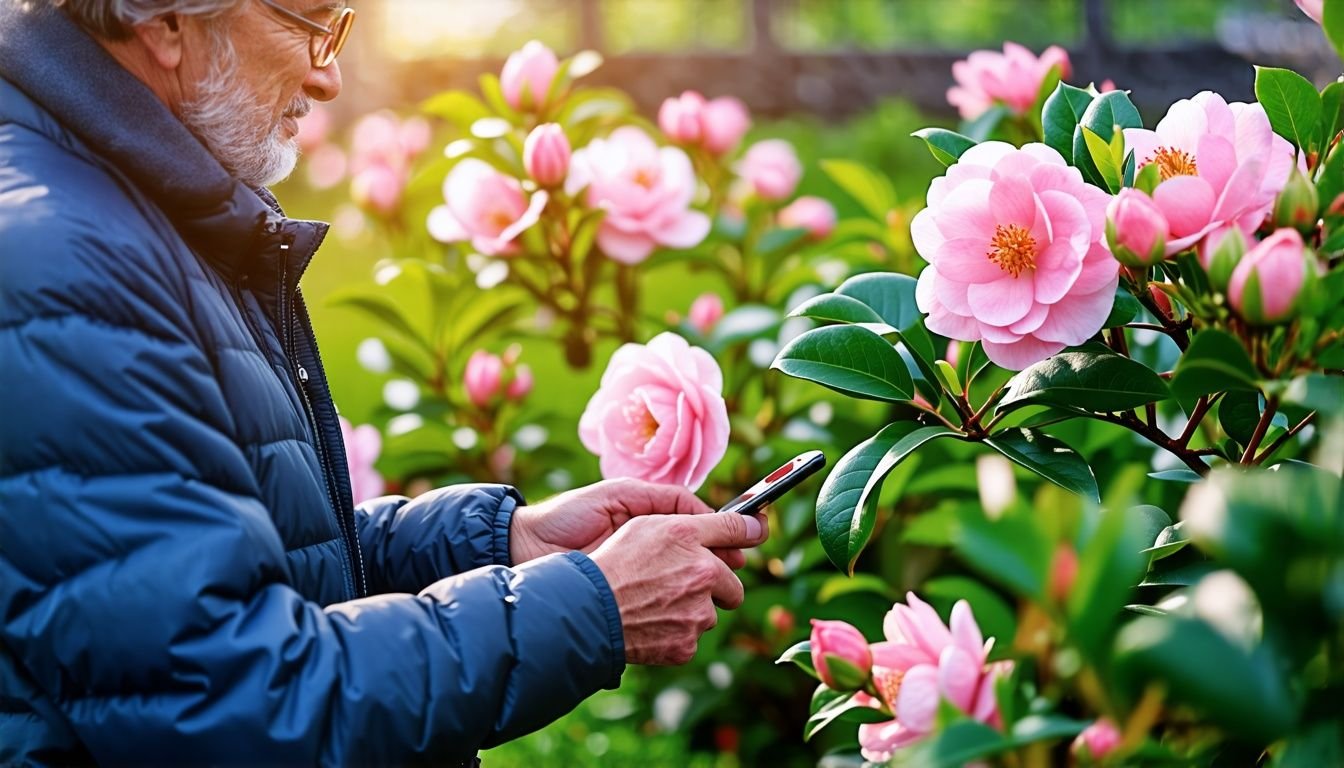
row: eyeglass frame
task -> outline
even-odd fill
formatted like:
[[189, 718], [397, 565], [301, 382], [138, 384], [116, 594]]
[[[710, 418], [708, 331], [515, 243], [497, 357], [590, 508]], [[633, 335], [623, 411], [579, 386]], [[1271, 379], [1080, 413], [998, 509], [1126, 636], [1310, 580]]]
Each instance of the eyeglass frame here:
[[[257, 0], [262, 4], [283, 17], [300, 25], [312, 33], [310, 41], [310, 58], [314, 67], [320, 69], [330, 66], [343, 48], [354, 22], [355, 11], [353, 7], [345, 6], [330, 27], [321, 24], [279, 4], [274, 0]], [[319, 59], [318, 52], [321, 39], [319, 35], [329, 38], [336, 38], [325, 59]], [[343, 24], [345, 28], [344, 32], [339, 38], [335, 37], [341, 30]]]

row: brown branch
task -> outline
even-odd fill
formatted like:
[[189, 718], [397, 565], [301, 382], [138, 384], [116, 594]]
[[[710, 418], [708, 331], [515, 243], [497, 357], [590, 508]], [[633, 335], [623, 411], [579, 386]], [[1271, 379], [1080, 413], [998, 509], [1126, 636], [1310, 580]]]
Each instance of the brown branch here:
[[1256, 451], [1268, 430], [1278, 407], [1277, 398], [1271, 398], [1266, 401], [1266, 406], [1251, 438], [1247, 445], [1239, 463], [1249, 465], [1253, 463]]
[[1313, 420], [1317, 413], [1316, 411], [1312, 411], [1299, 422], [1277, 438], [1258, 456], [1251, 462], [1254, 466], [1262, 463], [1278, 450]]

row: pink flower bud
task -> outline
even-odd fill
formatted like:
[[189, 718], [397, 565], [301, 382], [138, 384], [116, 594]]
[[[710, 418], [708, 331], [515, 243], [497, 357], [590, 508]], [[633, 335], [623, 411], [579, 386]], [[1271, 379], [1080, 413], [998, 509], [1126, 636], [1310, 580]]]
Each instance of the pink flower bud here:
[[715, 293], [705, 293], [695, 299], [688, 311], [688, 322], [702, 335], [708, 334], [724, 314], [724, 305], [722, 299]]
[[1159, 289], [1157, 283], [1149, 283], [1148, 289], [1154, 303], [1163, 314], [1163, 319], [1172, 319], [1172, 307], [1170, 299], [1166, 291]]
[[1122, 740], [1122, 735], [1114, 723], [1107, 718], [1100, 718], [1084, 729], [1076, 738], [1072, 744], [1071, 751], [1074, 755], [1085, 760], [1096, 761], [1101, 761], [1119, 746]]
[[508, 104], [514, 108], [526, 111], [535, 111], [543, 106], [559, 66], [555, 53], [539, 41], [532, 40], [508, 57], [501, 73], [500, 82], [503, 95]]
[[709, 101], [705, 106], [701, 121], [703, 147], [715, 155], [723, 155], [735, 148], [751, 126], [751, 120], [747, 109], [741, 101], [732, 97], [720, 97]]
[[1078, 573], [1079, 565], [1077, 553], [1071, 543], [1064, 542], [1057, 547], [1050, 568], [1050, 595], [1057, 602], [1062, 604], [1066, 601]]
[[851, 625], [842, 621], [824, 621], [812, 619], [811, 654], [814, 667], [822, 681], [833, 690], [842, 691], [860, 690], [867, 682], [872, 672], [872, 654], [868, 643], [861, 633]]
[[787, 636], [793, 632], [795, 625], [795, 616], [786, 606], [775, 604], [767, 611], [766, 622], [779, 636]]
[[414, 116], [403, 121], [398, 128], [398, 141], [407, 160], [413, 159], [428, 147], [432, 137], [432, 129], [428, 121], [422, 117]]
[[1271, 325], [1290, 319], [1310, 278], [1314, 276], [1313, 266], [1300, 234], [1294, 229], [1282, 228], [1247, 252], [1232, 274], [1228, 290], [1230, 304], [1246, 321], [1254, 325]]
[[834, 229], [837, 221], [836, 209], [825, 199], [812, 196], [802, 196], [779, 212], [779, 225], [786, 228], [800, 228], [808, 230], [811, 237], [816, 240], [822, 240], [829, 236]]
[[350, 193], [353, 200], [362, 207], [379, 214], [386, 215], [393, 213], [399, 204], [406, 181], [403, 174], [385, 164], [378, 163], [369, 166], [355, 174], [351, 181]]
[[1292, 227], [1305, 234], [1309, 234], [1316, 228], [1319, 200], [1315, 185], [1302, 173], [1295, 169], [1290, 176], [1288, 182], [1275, 201], [1272, 216], [1273, 224], [1278, 227]]
[[1318, 24], [1322, 23], [1324, 8], [1324, 0], [1295, 0], [1298, 7], [1308, 16]]
[[659, 128], [673, 141], [684, 144], [698, 144], [702, 137], [701, 120], [706, 101], [699, 92], [687, 90], [679, 97], [670, 97], [663, 102], [658, 113]]
[[499, 391], [503, 372], [503, 363], [499, 357], [483, 350], [478, 350], [472, 354], [467, 363], [464, 374], [464, 386], [469, 400], [478, 407], [485, 407]]
[[778, 201], [786, 199], [793, 194], [802, 175], [802, 166], [791, 144], [785, 140], [775, 139], [758, 142], [748, 149], [738, 169], [741, 176], [749, 182], [759, 197], [768, 201]]
[[507, 398], [514, 401], [519, 401], [526, 397], [532, 389], [534, 384], [533, 375], [528, 365], [522, 364], [515, 368], [513, 377], [508, 385], [505, 393]]
[[1110, 203], [1107, 210], [1106, 239], [1112, 253], [1122, 264], [1132, 267], [1145, 267], [1160, 262], [1165, 256], [1166, 235], [1169, 229], [1167, 219], [1151, 197], [1138, 189], [1124, 188]]
[[526, 139], [524, 147], [524, 165], [529, 175], [542, 187], [550, 188], [562, 185], [567, 177], [571, 155], [571, 146], [561, 126], [555, 123], [547, 123], [538, 126], [530, 132]]

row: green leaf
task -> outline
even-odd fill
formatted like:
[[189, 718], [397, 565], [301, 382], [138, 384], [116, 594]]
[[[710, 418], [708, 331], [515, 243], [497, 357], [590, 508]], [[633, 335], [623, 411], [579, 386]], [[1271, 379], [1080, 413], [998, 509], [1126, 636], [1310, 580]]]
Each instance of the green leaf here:
[[925, 128], [913, 133], [912, 136], [922, 139], [936, 160], [945, 166], [953, 165], [965, 151], [976, 145], [977, 142], [961, 134], [941, 128]]
[[1285, 69], [1257, 66], [1254, 87], [1257, 99], [1264, 108], [1274, 131], [1300, 148], [1308, 151], [1318, 138], [1322, 112], [1321, 96], [1310, 82], [1295, 72]]
[[1190, 345], [1177, 364], [1171, 384], [1172, 393], [1185, 405], [1204, 395], [1226, 391], [1258, 391], [1258, 374], [1252, 361], [1240, 341], [1223, 331], [1216, 329], [1206, 329], [1196, 333]]
[[508, 118], [513, 118], [518, 115], [509, 105], [503, 95], [502, 88], [499, 78], [492, 73], [486, 72], [479, 77], [478, 82], [482, 95], [494, 114]]
[[1318, 146], [1323, 153], [1330, 145], [1333, 138], [1344, 126], [1344, 81], [1336, 81], [1327, 85], [1321, 92], [1322, 113]]
[[1008, 108], [1001, 104], [996, 104], [972, 121], [962, 123], [962, 133], [972, 140], [978, 143], [987, 140], [993, 135], [1000, 125], [1010, 114]]
[[1325, 0], [1323, 8], [1322, 21], [1322, 27], [1327, 38], [1333, 46], [1340, 57], [1344, 59], [1344, 4], [1337, 0]]
[[1066, 158], [1071, 158], [1074, 132], [1088, 106], [1095, 97], [1086, 90], [1060, 82], [1046, 102], [1042, 114], [1043, 132], [1045, 143], [1058, 151]]
[[898, 199], [890, 180], [885, 176], [860, 163], [848, 160], [828, 159], [820, 162], [821, 169], [844, 191], [862, 205], [867, 212], [880, 221], [885, 221], [888, 213], [898, 205]]
[[957, 366], [959, 378], [964, 386], [968, 386], [985, 368], [991, 364], [981, 342], [960, 342], [961, 353], [959, 357]]
[[819, 731], [837, 720], [861, 723], [881, 722], [890, 720], [891, 716], [874, 707], [855, 701], [852, 693], [840, 693], [821, 686], [814, 694], [811, 706], [813, 711], [804, 727], [804, 741], [808, 740]]
[[1185, 548], [1190, 542], [1183, 532], [1183, 521], [1171, 525], [1166, 526], [1153, 541], [1152, 545], [1144, 549], [1143, 553], [1149, 556], [1149, 567], [1157, 561], [1168, 557]]
[[472, 94], [461, 90], [450, 90], [432, 96], [421, 103], [420, 110], [424, 113], [442, 118], [451, 122], [464, 134], [468, 132], [472, 124], [477, 120], [492, 114], [481, 100]]
[[1077, 351], [1058, 354], [1034, 365], [1016, 375], [1009, 384], [1009, 392], [1000, 405], [1000, 410], [1012, 410], [1027, 405], [1046, 405], [1085, 409], [1098, 412], [1124, 411], [1168, 398], [1170, 394], [1167, 384], [1153, 371], [1141, 363], [1115, 353], [1095, 351]]
[[1061, 81], [1062, 67], [1058, 64], [1052, 66], [1041, 81], [1032, 104], [1025, 113], [1025, 117], [1030, 121], [1032, 129], [1036, 136], [1044, 136], [1043, 122], [1044, 118], [1044, 106], [1049, 97], [1053, 95]]
[[852, 576], [835, 575], [825, 581], [817, 592], [816, 600], [820, 604], [827, 603], [841, 595], [865, 592], [872, 593], [887, 599], [893, 600], [898, 597], [890, 584], [885, 580], [873, 574], [859, 573]]
[[1189, 705], [1213, 723], [1249, 742], [1269, 743], [1291, 731], [1297, 717], [1297, 706], [1272, 660], [1264, 653], [1248, 653], [1205, 623], [1194, 619], [1144, 616], [1136, 619], [1120, 631], [1115, 644], [1116, 662], [1122, 675], [1133, 680], [1155, 680], [1165, 682], [1168, 695], [1173, 701]]
[[884, 479], [898, 464], [926, 442], [939, 437], [955, 435], [954, 431], [940, 427], [922, 427], [914, 422], [896, 422], [885, 427], [873, 436], [853, 448], [839, 460], [823, 484], [816, 502], [817, 535], [827, 556], [838, 568], [852, 575], [855, 561], [870, 539], [875, 521], [875, 513], [869, 502], [875, 499]]
[[907, 275], [885, 272], [874, 272], [857, 275], [846, 280], [836, 288], [835, 293], [856, 299], [871, 307], [887, 325], [898, 331], [905, 330], [923, 318], [915, 299], [916, 279]]
[[966, 564], [986, 577], [1003, 585], [1017, 595], [1034, 600], [1040, 599], [1043, 593], [1054, 544], [1033, 518], [1022, 515], [1008, 515], [993, 521], [987, 519], [977, 504], [967, 504], [960, 510], [956, 520], [957, 524], [950, 533], [952, 547]]
[[812, 298], [790, 311], [788, 317], [806, 317], [822, 321], [853, 324], [858, 323], [883, 323], [882, 318], [870, 307], [857, 299], [842, 294], [826, 293]]
[[708, 344], [718, 350], [739, 342], [757, 338], [767, 335], [773, 336], [777, 332], [783, 318], [777, 309], [761, 305], [748, 304], [738, 307], [725, 314], [714, 327]]
[[1344, 377], [1327, 375], [1320, 373], [1310, 373], [1295, 378], [1283, 394], [1282, 403], [1298, 406], [1304, 409], [1333, 414], [1339, 414], [1344, 408]]
[[[1319, 177], [1317, 184], [1318, 197], [1323, 210], [1328, 210], [1333, 203], [1344, 191], [1344, 143], [1337, 145], [1326, 160]], [[1322, 250], [1330, 251], [1329, 247]]]
[[398, 334], [432, 357], [434, 353], [432, 346], [410, 323], [396, 303], [382, 295], [370, 293], [361, 288], [339, 291], [329, 296], [327, 303], [332, 306], [343, 306], [356, 309], [381, 323], [385, 328]]
[[1124, 325], [1134, 320], [1140, 313], [1142, 306], [1136, 297], [1128, 290], [1122, 286], [1117, 286], [1114, 303], [1111, 311], [1103, 327], [1112, 328]]
[[1183, 468], [1149, 473], [1148, 477], [1161, 481], [1188, 484], [1196, 484], [1202, 481], [1204, 477], [1190, 469]]
[[938, 376], [944, 387], [954, 395], [960, 397], [963, 393], [963, 389], [958, 379], [956, 370], [951, 364], [944, 360], [936, 360], [935, 364]]
[[793, 339], [780, 351], [771, 367], [793, 377], [808, 380], [854, 397], [895, 402], [905, 402], [911, 399], [914, 391], [913, 380], [904, 362], [894, 347], [880, 336], [860, 326], [840, 325], [812, 329]]
[[1086, 128], [1109, 144], [1117, 128], [1143, 128], [1141, 118], [1125, 91], [1112, 91], [1097, 96], [1088, 106], [1073, 135], [1072, 154], [1073, 163], [1083, 174], [1087, 180], [1097, 186], [1105, 188], [1106, 183], [1091, 158], [1082, 129]]
[[1073, 585], [1069, 592], [1066, 609], [1069, 623], [1069, 636], [1087, 660], [1095, 664], [1103, 660], [1102, 654], [1132, 589], [1142, 579], [1149, 561], [1142, 551], [1152, 540], [1141, 516], [1122, 507], [1113, 507], [1104, 512], [1096, 530], [1079, 554], [1079, 568]]
[[759, 255], [776, 255], [804, 241], [809, 236], [809, 229], [796, 228], [786, 228], [772, 229], [764, 234], [757, 242], [756, 249]]
[[954, 723], [915, 745], [895, 751], [892, 766], [931, 768], [959, 768], [1012, 748], [1015, 744], [992, 727], [973, 720], [966, 719]]
[[1003, 431], [985, 439], [985, 443], [1015, 463], [1068, 490], [1093, 500], [1099, 500], [1099, 490], [1090, 466], [1071, 448], [1061, 441], [1036, 430], [1024, 429], [1012, 429]]
[[1117, 193], [1123, 184], [1122, 171], [1109, 143], [1086, 126], [1079, 126], [1090, 158], [1107, 189], [1113, 193]]
[[1006, 642], [1015, 635], [1017, 625], [1014, 607], [997, 592], [974, 578], [954, 575], [931, 578], [922, 584], [921, 593], [927, 600], [940, 599], [949, 605], [964, 598], [972, 608], [972, 612], [985, 637], [1003, 638], [999, 642]]
[[800, 641], [789, 648], [773, 663], [780, 664], [793, 663], [813, 677], [819, 679], [811, 658], [810, 641]]
[[1258, 392], [1230, 392], [1221, 399], [1218, 406], [1218, 420], [1221, 427], [1226, 434], [1241, 445], [1246, 445], [1252, 437], [1261, 415], [1260, 396]]
[[1013, 725], [1011, 733], [1013, 743], [1021, 745], [1044, 741], [1053, 741], [1063, 739], [1071, 739], [1081, 732], [1090, 723], [1052, 714], [1034, 714], [1024, 717]]
[[1138, 172], [1134, 180], [1133, 186], [1151, 196], [1161, 180], [1160, 171], [1160, 167], [1155, 163], [1147, 163]]

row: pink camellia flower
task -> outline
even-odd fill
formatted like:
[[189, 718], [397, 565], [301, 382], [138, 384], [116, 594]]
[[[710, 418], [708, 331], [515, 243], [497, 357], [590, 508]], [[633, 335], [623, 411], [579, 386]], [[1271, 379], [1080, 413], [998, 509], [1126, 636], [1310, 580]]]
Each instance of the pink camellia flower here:
[[952, 340], [981, 341], [990, 360], [1008, 369], [1021, 370], [1070, 346], [1081, 344], [1101, 329], [1113, 305], [1119, 266], [1102, 243], [1109, 195], [1090, 184], [1052, 148], [1035, 142], [1019, 149], [1002, 142], [985, 142], [967, 150], [945, 175], [931, 182], [925, 207], [911, 222], [911, 236], [918, 251], [929, 264], [920, 275], [915, 296], [920, 310], [928, 313], [927, 328]]
[[808, 230], [810, 236], [816, 240], [822, 240], [829, 236], [836, 226], [837, 216], [835, 208], [825, 199], [813, 196], [802, 196], [781, 210], [778, 217], [779, 225], [786, 228], [800, 228]]
[[384, 478], [373, 468], [381, 450], [381, 435], [377, 428], [367, 424], [354, 428], [345, 417], [340, 417], [339, 421], [342, 433], [351, 485], [353, 500], [356, 504], [382, 495], [385, 488]]
[[1324, 0], [1295, 0], [1298, 7], [1305, 14], [1318, 24], [1322, 24], [1324, 8]]
[[1114, 723], [1109, 718], [1100, 718], [1084, 729], [1076, 738], [1069, 749], [1076, 756], [1092, 762], [1104, 760], [1107, 756], [1119, 746], [1122, 740], [1122, 735]]
[[1163, 260], [1165, 253], [1165, 241], [1169, 223], [1154, 201], [1143, 191], [1132, 188], [1124, 188], [1110, 203], [1107, 210], [1106, 241], [1112, 253], [1123, 265], [1139, 268], [1149, 266]]
[[512, 379], [507, 386], [505, 394], [508, 399], [515, 401], [521, 401], [530, 393], [534, 385], [534, 379], [530, 367], [525, 364], [515, 366]]
[[417, 156], [427, 148], [432, 138], [432, 128], [425, 118], [418, 116], [412, 116], [401, 122], [398, 132], [398, 140], [403, 152], [408, 159]]
[[657, 246], [688, 248], [700, 243], [710, 231], [710, 220], [704, 213], [690, 209], [697, 182], [688, 156], [680, 148], [660, 147], [638, 127], [626, 126], [616, 129], [607, 139], [596, 139], [573, 155], [565, 190], [573, 196], [586, 189], [584, 199], [589, 206], [607, 211], [595, 240], [607, 257], [626, 264], [641, 263]]
[[446, 204], [434, 208], [429, 215], [427, 224], [431, 236], [442, 242], [470, 241], [475, 249], [486, 255], [507, 255], [518, 251], [514, 239], [537, 222], [550, 197], [544, 189], [533, 193], [529, 199], [518, 180], [502, 173], [480, 159], [468, 158], [459, 162], [447, 176], [443, 188]]
[[324, 144], [317, 147], [307, 155], [306, 172], [308, 182], [314, 189], [327, 189], [335, 186], [344, 178], [348, 163], [347, 155], [340, 147], [333, 144]]
[[384, 215], [392, 213], [400, 203], [402, 194], [409, 179], [411, 162], [429, 143], [429, 125], [421, 118], [416, 117], [403, 121], [389, 111], [377, 111], [364, 116], [353, 126], [349, 166], [351, 176], [351, 196], [359, 205]]
[[350, 188], [350, 194], [355, 203], [361, 207], [383, 215], [388, 215], [394, 212], [400, 203], [406, 180], [402, 173], [386, 165], [375, 164], [364, 168], [352, 176]]
[[699, 92], [687, 90], [679, 97], [670, 97], [661, 104], [658, 116], [659, 126], [668, 137], [682, 144], [701, 145], [712, 154], [721, 155], [733, 149], [751, 126], [750, 114], [740, 100], [732, 97], [720, 97], [707, 101]]
[[785, 200], [793, 194], [802, 176], [802, 166], [791, 144], [781, 139], [759, 141], [749, 148], [738, 167], [739, 174], [749, 182], [759, 197], [769, 201]]
[[706, 293], [697, 297], [692, 303], [689, 309], [687, 318], [689, 323], [702, 335], [707, 335], [722, 317], [725, 310], [722, 299], [716, 293]]
[[598, 455], [603, 478], [634, 477], [657, 483], [678, 484], [696, 490], [727, 450], [729, 422], [722, 390], [722, 372], [713, 358], [703, 349], [692, 347], [678, 335], [666, 332], [655, 336], [647, 345], [625, 344], [612, 355], [597, 391], [587, 405], [579, 423], [579, 435], [586, 449]]
[[562, 127], [555, 123], [547, 123], [538, 126], [529, 133], [524, 144], [524, 166], [531, 177], [542, 187], [557, 187], [563, 184], [568, 172], [571, 156], [571, 147]]
[[996, 102], [1004, 104], [1016, 115], [1025, 114], [1034, 104], [1043, 83], [1052, 67], [1059, 66], [1062, 80], [1071, 76], [1071, 66], [1067, 52], [1058, 46], [1050, 46], [1038, 58], [1027, 48], [1012, 42], [1005, 42], [1002, 54], [988, 50], [974, 51], [966, 59], [953, 63], [952, 72], [957, 84], [947, 92], [948, 103], [958, 108], [963, 119], [972, 120], [991, 108]]
[[546, 98], [559, 67], [555, 53], [541, 42], [534, 40], [527, 43], [508, 57], [501, 73], [500, 83], [504, 98], [514, 109], [535, 110], [545, 105]]
[[940, 700], [945, 699], [976, 720], [997, 727], [1001, 726], [995, 691], [996, 679], [1011, 672], [1011, 662], [986, 662], [995, 640], [984, 640], [967, 601], [962, 600], [953, 605], [950, 626], [944, 624], [933, 608], [909, 592], [906, 605], [896, 604], [883, 621], [886, 640], [872, 645], [873, 680], [882, 702], [863, 692], [855, 693], [855, 702], [878, 708], [883, 702], [896, 715], [893, 721], [860, 725], [858, 735], [864, 758], [884, 763], [890, 760], [894, 751], [920, 740], [933, 730]]
[[[1248, 322], [1255, 325], [1270, 325], [1285, 321], [1292, 316], [1307, 281], [1315, 272], [1301, 235], [1294, 229], [1282, 228], [1249, 250], [1233, 271], [1228, 289], [1228, 298], [1233, 308]], [[1254, 292], [1247, 288], [1253, 274], [1257, 278]]]
[[464, 370], [464, 388], [470, 401], [478, 407], [485, 407], [500, 390], [503, 374], [503, 363], [501, 358], [484, 350], [477, 350], [469, 358]]
[[1140, 167], [1156, 163], [1162, 177], [1152, 197], [1169, 222], [1166, 250], [1168, 257], [1195, 245], [1213, 230], [1232, 224], [1250, 236], [1272, 209], [1275, 198], [1284, 187], [1294, 166], [1293, 145], [1273, 132], [1263, 107], [1259, 104], [1227, 103], [1220, 95], [1206, 90], [1189, 99], [1176, 102], [1153, 131], [1142, 129], [1123, 129], [1126, 146], [1133, 151]]
[[813, 619], [810, 643], [811, 658], [817, 674], [828, 687], [837, 691], [852, 691], [862, 689], [869, 680], [873, 661], [868, 642], [856, 628], [844, 621], [824, 621]]

